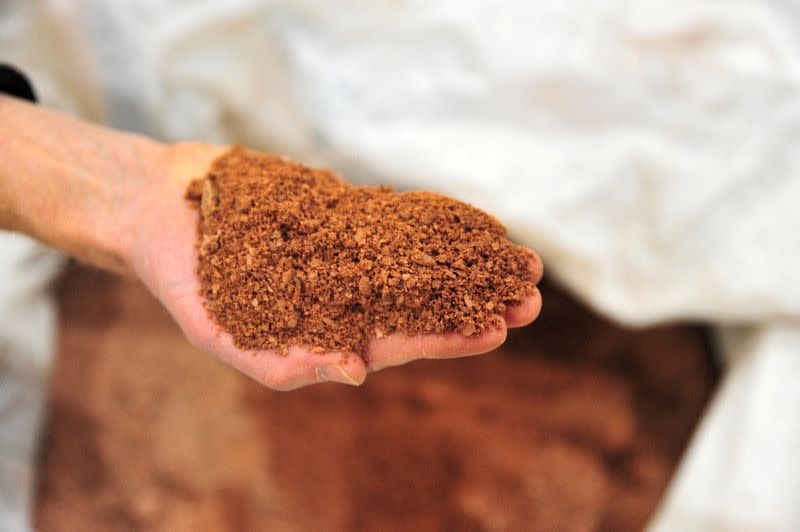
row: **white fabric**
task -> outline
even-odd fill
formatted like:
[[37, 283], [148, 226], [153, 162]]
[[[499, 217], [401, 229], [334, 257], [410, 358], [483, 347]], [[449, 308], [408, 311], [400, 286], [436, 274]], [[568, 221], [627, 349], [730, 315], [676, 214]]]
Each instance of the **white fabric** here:
[[800, 357], [796, 347], [800, 344], [800, 328], [779, 325], [722, 331], [723, 341], [732, 360], [730, 370], [709, 411], [698, 430], [696, 440], [684, 462], [682, 475], [672, 487], [650, 532], [701, 532], [717, 530], [754, 531], [759, 530], [797, 532], [800, 521], [800, 475], [795, 467], [800, 446], [800, 433], [797, 429], [797, 407], [800, 403]]
[[55, 327], [55, 310], [52, 298], [48, 293], [50, 281], [60, 269], [61, 259], [59, 255], [24, 237], [0, 231], [0, 279], [4, 280], [0, 287], [0, 530], [10, 532], [27, 531], [32, 508], [32, 498], [34, 483], [34, 459], [47, 392], [47, 379], [53, 351]]
[[[731, 357], [730, 372], [652, 526], [653, 530], [799, 530], [800, 453], [790, 452], [800, 433], [800, 415], [790, 389], [797, 386], [800, 315], [800, 106], [800, 7], [791, 0], [506, 1], [454, 0], [389, 2], [357, 0], [315, 2], [310, 0], [146, 1], [16, 2], [30, 25], [48, 21], [49, 35], [66, 36], [65, 55], [51, 51], [39, 57], [62, 77], [81, 72], [81, 83], [63, 85], [61, 96], [83, 114], [170, 140], [195, 139], [242, 143], [336, 167], [352, 179], [391, 181], [402, 186], [439, 189], [498, 214], [520, 240], [542, 252], [550, 272], [597, 309], [618, 320], [637, 325], [679, 318], [700, 318], [725, 327], [746, 323], [762, 341], [733, 340], [725, 343], [727, 353], [748, 353]], [[33, 32], [0, 26], [0, 40], [32, 43]]]
[[[30, 530], [35, 482], [35, 460], [47, 396], [47, 384], [53, 357], [56, 328], [56, 311], [51, 287], [63, 264], [61, 255], [23, 236], [0, 231], [0, 530], [4, 532], [25, 532]], [[99, 85], [91, 82], [88, 48], [79, 31], [81, 18], [75, 9], [62, 2], [14, 1], [0, 1], [0, 62], [8, 62], [22, 68], [33, 80], [38, 96], [45, 104], [91, 118], [97, 118], [99, 101], [92, 91], [100, 91]]]
[[[8, 353], [0, 345], [0, 530], [14, 532], [27, 530], [33, 507], [32, 499], [35, 476], [34, 466], [36, 447], [47, 394], [46, 379], [44, 375], [32, 373], [12, 364], [5, 357]], [[43, 353], [31, 353], [32, 358], [39, 358]], [[41, 330], [28, 330], [34, 335], [41, 334]], [[52, 328], [44, 330], [46, 336], [51, 336]], [[20, 352], [10, 352], [19, 359]], [[53, 352], [49, 346], [47, 353]], [[1, 269], [0, 273], [8, 273]]]

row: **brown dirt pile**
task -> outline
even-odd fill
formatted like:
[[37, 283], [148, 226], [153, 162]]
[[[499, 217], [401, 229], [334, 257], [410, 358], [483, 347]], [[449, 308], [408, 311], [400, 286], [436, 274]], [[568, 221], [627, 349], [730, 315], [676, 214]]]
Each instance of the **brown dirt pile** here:
[[41, 455], [35, 529], [43, 532], [216, 531], [269, 530], [292, 531], [491, 531], [640, 532], [646, 525], [715, 383], [705, 332], [699, 328], [673, 325], [630, 331], [602, 319], [550, 284], [541, 287], [545, 300], [540, 326], [511, 331], [508, 343], [491, 355], [444, 361], [422, 361], [373, 374], [360, 389], [331, 384], [285, 393], [273, 392], [192, 347], [157, 300], [138, 283], [84, 270], [73, 270], [61, 285], [62, 320], [57, 363], [52, 378], [52, 403]]
[[328, 170], [314, 169], [236, 147], [215, 163], [206, 178], [191, 184], [186, 196], [200, 205], [198, 272], [207, 309], [240, 348], [282, 351], [293, 345], [306, 345], [314, 350], [364, 353], [368, 340], [397, 332], [410, 335], [455, 332], [471, 337], [497, 322], [497, 315], [533, 293], [534, 285], [531, 275], [532, 253], [506, 239], [506, 230], [496, 219], [471, 206], [440, 195], [424, 192], [395, 193], [388, 187], [350, 186]]

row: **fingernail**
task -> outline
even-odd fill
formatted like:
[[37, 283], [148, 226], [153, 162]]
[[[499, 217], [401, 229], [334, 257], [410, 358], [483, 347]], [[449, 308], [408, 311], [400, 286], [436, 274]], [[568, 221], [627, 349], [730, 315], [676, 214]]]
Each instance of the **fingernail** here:
[[342, 367], [335, 365], [330, 365], [315, 369], [319, 380], [324, 381], [336, 382], [356, 386], [360, 384], [350, 376]]

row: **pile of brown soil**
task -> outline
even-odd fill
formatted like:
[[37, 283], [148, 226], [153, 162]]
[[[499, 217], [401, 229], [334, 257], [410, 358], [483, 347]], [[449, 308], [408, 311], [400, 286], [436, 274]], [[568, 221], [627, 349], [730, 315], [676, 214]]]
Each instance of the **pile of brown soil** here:
[[467, 336], [477, 334], [496, 321], [506, 308], [533, 294], [532, 268], [536, 259], [531, 252], [507, 240], [505, 228], [495, 219], [476, 208], [441, 195], [424, 192], [395, 193], [388, 187], [351, 186], [329, 171], [311, 168], [237, 147], [216, 161], [206, 178], [193, 182], [186, 195], [200, 206], [199, 239], [199, 275], [207, 308], [240, 348], [284, 350], [293, 345], [304, 345], [321, 352], [354, 352], [363, 355], [369, 339], [397, 332], [413, 335], [458, 331]]
[[373, 374], [360, 389], [327, 383], [291, 393], [271, 392], [190, 346], [161, 306], [139, 284], [77, 269], [62, 284], [62, 327], [47, 437], [43, 447], [35, 527], [43, 532], [104, 531], [376, 530], [573, 531], [640, 531], [657, 503], [715, 383], [703, 329], [685, 326], [667, 326], [635, 331], [624, 330], [596, 316], [552, 286], [541, 287], [547, 303], [536, 326], [512, 332], [504, 348], [489, 355], [459, 360], [423, 361]]

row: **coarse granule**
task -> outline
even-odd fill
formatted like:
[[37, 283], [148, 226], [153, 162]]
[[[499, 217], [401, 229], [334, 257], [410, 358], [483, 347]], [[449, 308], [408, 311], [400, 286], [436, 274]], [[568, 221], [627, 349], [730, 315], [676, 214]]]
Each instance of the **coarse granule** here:
[[201, 292], [209, 312], [241, 349], [286, 351], [289, 346], [305, 346], [316, 352], [353, 352], [364, 356], [369, 340], [398, 332], [410, 335], [455, 332], [472, 337], [496, 323], [506, 309], [535, 293], [531, 271], [532, 253], [507, 239], [505, 228], [493, 217], [467, 204], [428, 191], [395, 193], [389, 187], [350, 186], [328, 170], [311, 168], [276, 157], [249, 151], [237, 146], [216, 161], [206, 176], [188, 186], [187, 198], [199, 205], [198, 245]]

